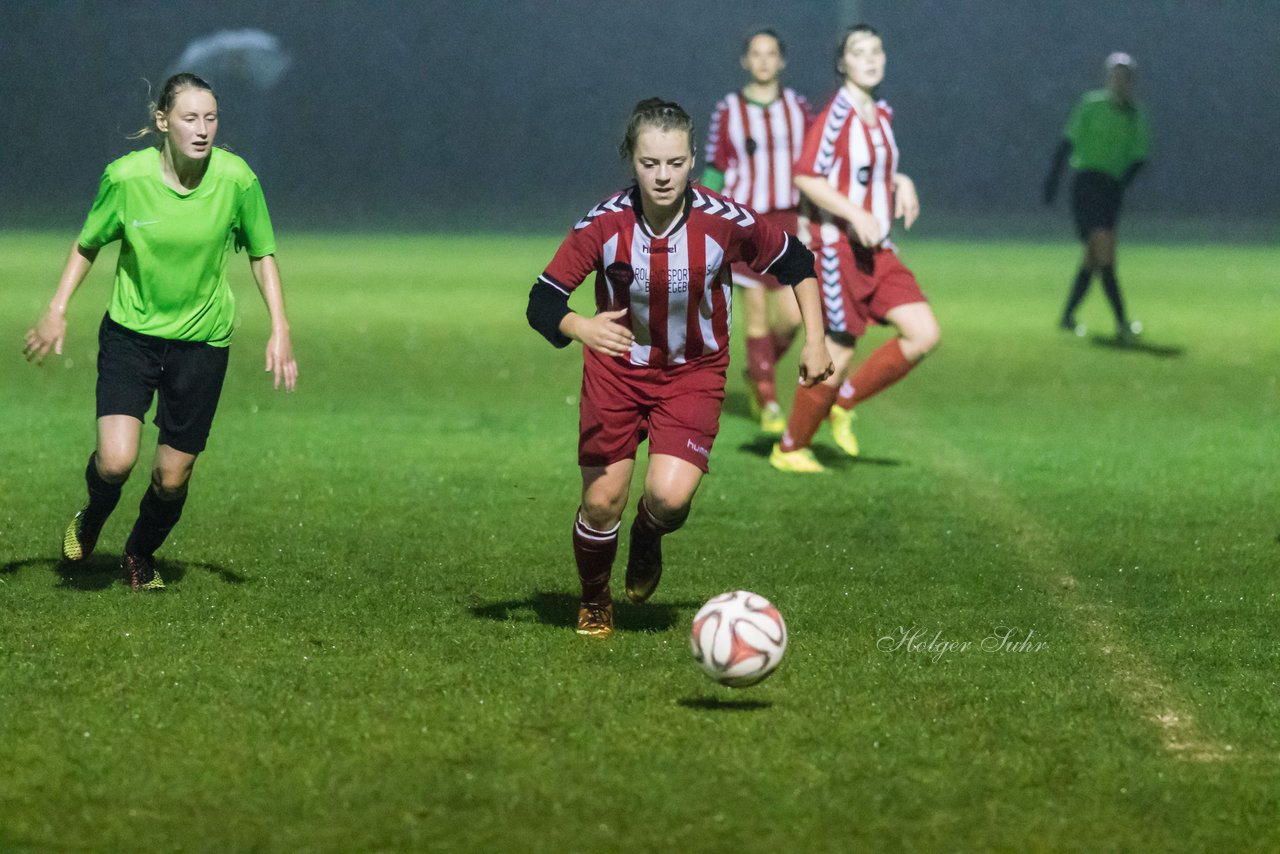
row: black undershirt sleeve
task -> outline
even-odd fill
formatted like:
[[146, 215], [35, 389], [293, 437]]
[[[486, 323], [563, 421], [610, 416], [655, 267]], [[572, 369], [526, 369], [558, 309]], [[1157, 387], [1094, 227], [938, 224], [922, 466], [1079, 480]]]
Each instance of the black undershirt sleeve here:
[[815, 277], [815, 259], [811, 251], [792, 235], [786, 234], [787, 242], [786, 248], [780, 257], [772, 263], [766, 271], [776, 277], [780, 283], [793, 287], [805, 279]]
[[526, 314], [527, 319], [531, 327], [542, 335], [557, 348], [563, 348], [572, 341], [560, 331], [559, 325], [561, 321], [570, 311], [568, 304], [569, 295], [540, 280], [535, 282], [530, 292]]

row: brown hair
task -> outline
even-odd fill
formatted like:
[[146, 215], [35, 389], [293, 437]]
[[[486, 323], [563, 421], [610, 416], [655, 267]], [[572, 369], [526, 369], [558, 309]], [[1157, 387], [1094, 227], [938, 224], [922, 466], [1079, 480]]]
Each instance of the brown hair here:
[[641, 126], [651, 126], [662, 131], [683, 130], [688, 134], [691, 150], [694, 150], [694, 123], [689, 114], [677, 103], [655, 97], [640, 101], [634, 107], [626, 128], [624, 138], [618, 149], [621, 158], [628, 161], [633, 157], [636, 143]]
[[[191, 72], [180, 72], [167, 79], [157, 100], [149, 102], [148, 107], [149, 120], [146, 126], [129, 135], [128, 139], [140, 139], [152, 136], [157, 137], [157, 144], [162, 144], [163, 137], [156, 124], [156, 114], [170, 112], [178, 94], [189, 89], [208, 91], [216, 99], [216, 95], [208, 82]], [[148, 83], [148, 95], [150, 95], [150, 88]]]
[[836, 46], [834, 69], [837, 77], [844, 79], [845, 73], [843, 66], [843, 55], [849, 39], [856, 34], [865, 34], [880, 37], [878, 31], [870, 25], [865, 23], [860, 23], [847, 27]]
[[752, 32], [745, 38], [740, 55], [744, 57], [748, 54], [751, 44], [757, 36], [767, 36], [772, 38], [776, 42], [780, 55], [785, 59], [787, 52], [786, 44], [775, 30], [771, 28], [761, 28]]

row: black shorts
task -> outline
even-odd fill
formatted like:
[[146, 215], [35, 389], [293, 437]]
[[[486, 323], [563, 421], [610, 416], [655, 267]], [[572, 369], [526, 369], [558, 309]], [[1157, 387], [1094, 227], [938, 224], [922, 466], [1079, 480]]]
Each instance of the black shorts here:
[[212, 346], [208, 343], [165, 339], [135, 332], [104, 316], [99, 332], [98, 375], [96, 388], [97, 416], [128, 415], [144, 421], [154, 393], [160, 392], [155, 422], [159, 428], [159, 442], [188, 454], [197, 454], [204, 450], [219, 399], [228, 363], [228, 348]]
[[1120, 181], [1108, 174], [1097, 171], [1084, 171], [1076, 173], [1072, 189], [1072, 209], [1078, 234], [1083, 241], [1093, 230], [1115, 231], [1123, 195], [1123, 187]]

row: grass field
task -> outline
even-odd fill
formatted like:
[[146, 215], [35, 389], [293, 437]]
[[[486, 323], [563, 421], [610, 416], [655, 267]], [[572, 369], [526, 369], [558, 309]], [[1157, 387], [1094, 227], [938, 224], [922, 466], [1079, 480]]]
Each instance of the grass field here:
[[[105, 307], [112, 263], [105, 255], [74, 303], [66, 355], [38, 369], [21, 362], [19, 337], [51, 295], [69, 236], [0, 235], [0, 389], [0, 770], [0, 850], [366, 851], [685, 851], [1276, 850], [1280, 844], [1280, 658], [1275, 632], [1280, 555], [1276, 450], [1280, 412], [1280, 250], [1221, 246], [1125, 246], [1120, 275], [1148, 345], [1126, 349], [1058, 333], [1053, 325], [1077, 255], [1073, 244], [907, 242], [903, 254], [925, 285], [944, 330], [941, 350], [904, 382], [859, 411], [864, 462], [844, 463], [821, 433], [818, 452], [836, 471], [814, 478], [775, 474], [749, 421], [737, 365], [712, 463], [686, 529], [666, 541], [667, 574], [652, 604], [619, 608], [617, 635], [594, 643], [572, 633], [576, 585], [568, 539], [578, 486], [575, 458], [579, 354], [555, 351], [524, 325], [525, 294], [557, 243], [555, 238], [288, 237], [281, 255], [302, 376], [296, 395], [273, 393], [261, 367], [266, 318], [241, 257], [232, 260], [243, 319], [210, 448], [198, 465], [186, 516], [161, 554], [166, 592], [134, 596], [119, 584], [116, 560], [146, 478], [137, 471], [88, 566], [68, 572], [55, 562], [60, 531], [83, 498], [81, 474], [91, 444], [96, 322]], [[734, 587], [769, 595], [788, 619], [792, 644], [780, 671], [762, 686], [735, 693], [706, 681], [687, 654], [688, 623], [702, 600]], [[1106, 329], [1104, 301], [1094, 292], [1081, 319]], [[991, 651], [1004, 631], [1023, 648]]]

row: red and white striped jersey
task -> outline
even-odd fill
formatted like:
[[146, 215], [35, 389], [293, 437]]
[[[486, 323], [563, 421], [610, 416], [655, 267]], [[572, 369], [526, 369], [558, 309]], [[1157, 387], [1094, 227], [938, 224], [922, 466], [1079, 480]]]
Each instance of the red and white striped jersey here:
[[659, 367], [684, 363], [719, 353], [728, 347], [732, 305], [731, 263], [741, 260], [758, 272], [764, 272], [786, 252], [789, 238], [782, 230], [721, 195], [692, 184], [686, 189], [684, 215], [662, 235], [653, 234], [639, 212], [640, 192], [637, 186], [614, 194], [587, 213], [567, 236], [539, 280], [568, 295], [594, 271], [596, 311], [630, 309], [625, 318], [635, 338], [627, 361], [634, 365]]
[[794, 163], [804, 143], [805, 132], [811, 119], [811, 111], [807, 101], [790, 88], [784, 88], [780, 96], [767, 106], [750, 101], [738, 92], [730, 93], [717, 104], [712, 116], [705, 155], [707, 163], [725, 175], [724, 194], [737, 203], [744, 204], [761, 213], [795, 208], [800, 199], [792, 181]]
[[[870, 125], [860, 119], [846, 90], [841, 88], [808, 131], [803, 149], [796, 165], [796, 173], [822, 178], [852, 201], [875, 216], [887, 238], [893, 217], [893, 179], [897, 171], [899, 154], [892, 128], [892, 110], [884, 101], [876, 102], [875, 125]], [[801, 230], [811, 248], [833, 245], [847, 240], [847, 221], [824, 210], [806, 199], [801, 202]]]

